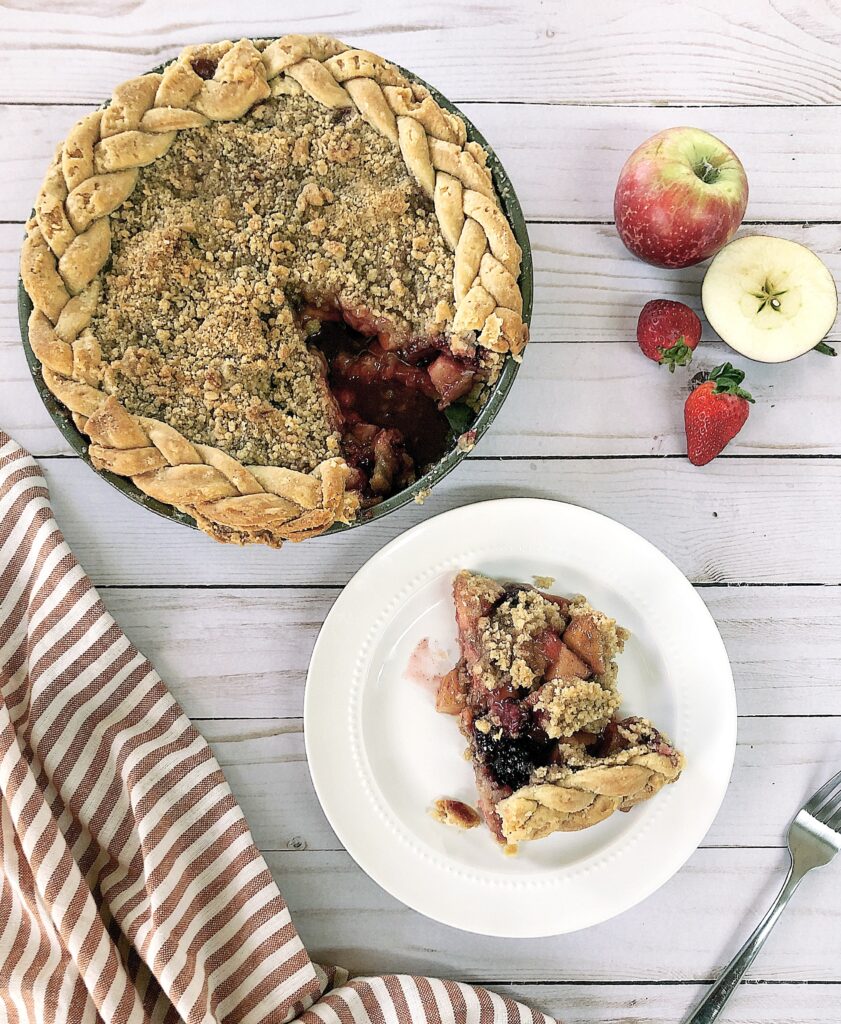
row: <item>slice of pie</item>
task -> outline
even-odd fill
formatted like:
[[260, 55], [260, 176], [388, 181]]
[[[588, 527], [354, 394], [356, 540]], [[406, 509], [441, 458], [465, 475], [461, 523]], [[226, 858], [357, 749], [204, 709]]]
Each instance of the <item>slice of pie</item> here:
[[218, 541], [279, 543], [318, 534], [405, 487], [455, 442], [443, 409], [457, 400], [479, 409], [509, 356], [518, 357], [528, 339], [519, 284], [521, 252], [496, 193], [484, 149], [468, 139], [464, 122], [384, 59], [327, 37], [293, 35], [274, 40], [244, 40], [187, 47], [163, 72], [140, 76], [117, 87], [108, 106], [81, 119], [60, 146], [36, 201], [21, 258], [21, 278], [33, 304], [28, 336], [47, 385], [89, 438], [94, 466], [130, 478], [143, 493], [185, 511]]
[[649, 721], [638, 717], [618, 718], [617, 655], [622, 651], [628, 632], [580, 596], [568, 600], [520, 583], [502, 583], [466, 570], [456, 575], [453, 590], [461, 657], [455, 668], [442, 680], [437, 695], [436, 710], [459, 717], [460, 729], [468, 741], [479, 795], [479, 807], [487, 825], [501, 844], [538, 839], [557, 831], [574, 831], [594, 825], [618, 810], [626, 811], [680, 776], [685, 759]]

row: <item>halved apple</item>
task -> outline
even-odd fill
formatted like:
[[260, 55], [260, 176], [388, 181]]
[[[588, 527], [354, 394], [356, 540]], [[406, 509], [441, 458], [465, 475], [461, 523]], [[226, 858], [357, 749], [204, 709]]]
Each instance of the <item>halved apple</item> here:
[[811, 250], [793, 241], [766, 235], [753, 235], [737, 239], [721, 249], [709, 266], [702, 285], [702, 305], [709, 323], [725, 342], [744, 356], [761, 362], [780, 362], [792, 359], [810, 350], [824, 338], [835, 321], [838, 303], [835, 283], [829, 269]]

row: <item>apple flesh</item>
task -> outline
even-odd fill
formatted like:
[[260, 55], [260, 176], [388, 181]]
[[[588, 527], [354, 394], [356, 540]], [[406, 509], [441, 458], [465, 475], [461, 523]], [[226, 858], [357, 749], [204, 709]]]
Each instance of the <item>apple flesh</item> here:
[[654, 135], [635, 150], [622, 168], [615, 192], [614, 211], [617, 230], [625, 246], [637, 257], [658, 267], [681, 268], [701, 262], [714, 254], [733, 237], [743, 218], [748, 198], [748, 184], [743, 166], [733, 151], [723, 142], [707, 132], [692, 127], [675, 127]]
[[735, 240], [720, 251], [708, 268], [702, 286], [702, 305], [710, 325], [731, 347], [748, 358], [764, 362], [782, 362], [804, 354], [820, 342], [833, 325], [837, 312], [837, 291], [828, 267], [810, 250], [794, 241], [766, 235], [752, 235]]

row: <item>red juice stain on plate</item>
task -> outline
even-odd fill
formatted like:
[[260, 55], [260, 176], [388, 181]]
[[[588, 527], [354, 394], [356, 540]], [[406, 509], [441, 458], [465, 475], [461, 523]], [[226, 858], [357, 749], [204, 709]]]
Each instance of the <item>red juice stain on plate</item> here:
[[446, 653], [437, 647], [433, 649], [429, 638], [423, 638], [417, 644], [410, 655], [405, 670], [405, 678], [427, 690], [434, 698], [437, 694], [440, 683], [448, 668], [447, 664]]

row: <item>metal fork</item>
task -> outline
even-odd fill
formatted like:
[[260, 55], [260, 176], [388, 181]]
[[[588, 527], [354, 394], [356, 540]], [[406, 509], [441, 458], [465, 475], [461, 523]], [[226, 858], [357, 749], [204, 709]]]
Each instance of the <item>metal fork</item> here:
[[724, 1006], [753, 962], [771, 931], [803, 878], [811, 869], [828, 864], [841, 849], [841, 771], [815, 793], [801, 809], [791, 823], [788, 831], [787, 842], [791, 861], [786, 880], [778, 897], [750, 937], [685, 1024], [710, 1024], [717, 1019]]

